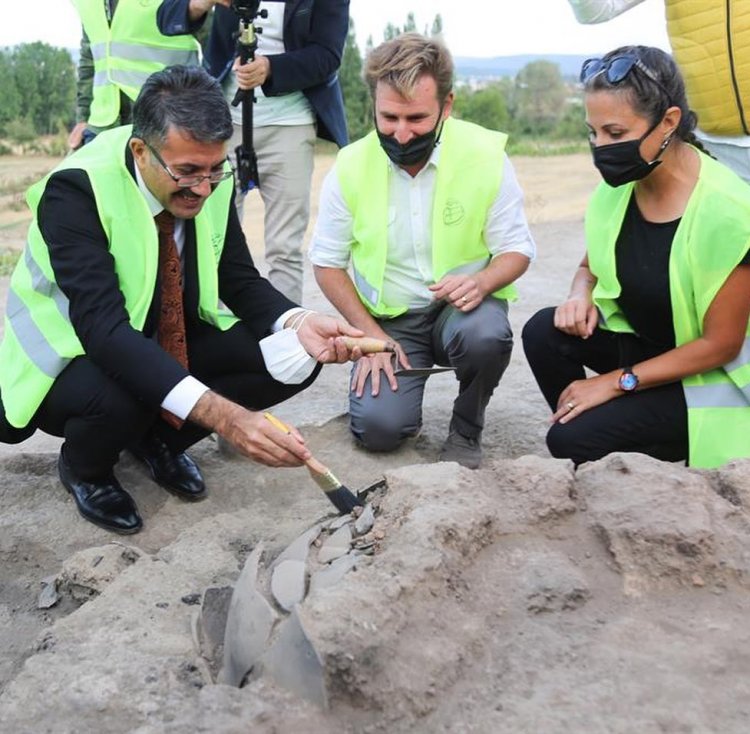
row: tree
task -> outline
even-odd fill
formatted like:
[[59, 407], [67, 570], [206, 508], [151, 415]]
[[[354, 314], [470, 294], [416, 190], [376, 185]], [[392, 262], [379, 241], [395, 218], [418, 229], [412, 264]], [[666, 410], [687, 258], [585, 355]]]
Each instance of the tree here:
[[354, 21], [350, 19], [349, 30], [339, 73], [339, 77], [346, 110], [348, 132], [351, 139], [355, 140], [365, 135], [372, 128], [372, 108], [369, 91], [362, 78], [363, 60], [356, 39]]
[[58, 132], [61, 125], [67, 125], [73, 116], [75, 107], [75, 84], [76, 72], [71, 56], [67, 50], [56, 48], [41, 42], [18, 45], [11, 53], [10, 60], [12, 75], [18, 98], [18, 109], [16, 117], [30, 120], [36, 134], [46, 135]]
[[513, 109], [516, 126], [522, 134], [541, 135], [550, 133], [557, 125], [563, 114], [567, 90], [557, 64], [543, 60], [531, 62], [523, 67], [516, 76], [513, 100]]
[[443, 27], [442, 16], [438, 13], [435, 17], [433, 21], [431, 29], [429, 35], [433, 37], [438, 37], [442, 36]]
[[468, 87], [459, 87], [456, 91], [454, 110], [456, 116], [491, 129], [506, 131], [509, 123], [509, 115], [505, 95], [500, 84], [494, 83], [482, 89], [472, 92]]
[[4, 131], [8, 123], [18, 118], [20, 114], [20, 96], [14, 79], [12, 62], [9, 53], [5, 50], [0, 50], [0, 131]]

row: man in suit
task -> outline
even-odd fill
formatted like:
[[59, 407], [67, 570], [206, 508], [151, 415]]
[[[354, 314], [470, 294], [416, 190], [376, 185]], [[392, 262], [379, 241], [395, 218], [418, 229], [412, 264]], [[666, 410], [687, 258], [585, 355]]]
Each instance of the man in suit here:
[[112, 473], [121, 451], [127, 449], [144, 462], [157, 482], [183, 499], [201, 500], [207, 492], [200, 470], [184, 450], [213, 431], [251, 459], [272, 466], [298, 466], [310, 456], [298, 431], [282, 434], [257, 412], [290, 397], [311, 384], [323, 362], [343, 361], [360, 354], [348, 352], [340, 336], [362, 334], [340, 321], [299, 308], [260, 277], [252, 261], [234, 208], [232, 172], [226, 162], [226, 142], [233, 132], [229, 111], [218, 83], [199, 67], [175, 66], [148, 78], [133, 107], [133, 125], [107, 131], [62, 162], [52, 173], [29, 190], [28, 201], [35, 214], [25, 251], [11, 279], [3, 340], [0, 346], [0, 441], [19, 442], [38, 429], [65, 438], [58, 462], [60, 478], [85, 518], [106, 529], [130, 534], [143, 526], [136, 505]]
[[[240, 66], [235, 46], [240, 16], [231, 8], [231, 0], [164, 0], [156, 16], [162, 34], [171, 34], [176, 26], [182, 25], [185, 33], [196, 33], [212, 9], [212, 20], [205, 46], [204, 67], [222, 83], [228, 100], [232, 101], [238, 87], [253, 91], [256, 100], [253, 104], [253, 147], [257, 155], [260, 193], [264, 203], [264, 239], [269, 281], [283, 293], [299, 303], [302, 297], [303, 271], [302, 245], [309, 219], [309, 196], [316, 136], [342, 146], [348, 142], [343, 98], [337, 74], [341, 61], [349, 26], [349, 0], [267, 0], [258, 4], [261, 14], [256, 19], [258, 47], [254, 60]], [[230, 158], [242, 139], [242, 106], [231, 108], [235, 129], [230, 145]], [[238, 192], [237, 205], [242, 221], [242, 202], [246, 193]]]

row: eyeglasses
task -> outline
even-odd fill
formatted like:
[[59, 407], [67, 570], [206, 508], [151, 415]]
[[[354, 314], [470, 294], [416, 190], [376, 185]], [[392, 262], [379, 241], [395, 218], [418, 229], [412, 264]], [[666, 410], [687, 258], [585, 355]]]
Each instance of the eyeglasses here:
[[603, 73], [610, 84], [616, 85], [622, 82], [635, 67], [664, 91], [669, 99], [669, 93], [659, 81], [655, 73], [634, 54], [623, 54], [606, 59], [596, 58], [590, 58], [583, 62], [579, 78], [580, 82], [584, 84], [596, 76]]
[[156, 150], [148, 143], [144, 141], [146, 146], [173, 181], [181, 188], [191, 188], [200, 185], [204, 180], [208, 180], [212, 184], [217, 184], [227, 179], [231, 178], [234, 174], [234, 170], [230, 165], [230, 170], [217, 171], [206, 175], [195, 175], [191, 174], [183, 175], [175, 175]]

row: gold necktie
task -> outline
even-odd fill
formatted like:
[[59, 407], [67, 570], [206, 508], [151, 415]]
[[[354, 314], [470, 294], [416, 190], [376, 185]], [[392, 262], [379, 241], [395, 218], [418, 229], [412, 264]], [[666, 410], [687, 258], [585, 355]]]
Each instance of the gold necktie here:
[[[160, 292], [160, 305], [157, 334], [158, 342], [166, 352], [175, 358], [187, 370], [188, 362], [183, 300], [182, 268], [174, 235], [175, 217], [164, 209], [155, 219], [159, 233], [159, 276], [161, 285]], [[178, 430], [185, 422], [168, 411], [162, 409], [162, 418]]]

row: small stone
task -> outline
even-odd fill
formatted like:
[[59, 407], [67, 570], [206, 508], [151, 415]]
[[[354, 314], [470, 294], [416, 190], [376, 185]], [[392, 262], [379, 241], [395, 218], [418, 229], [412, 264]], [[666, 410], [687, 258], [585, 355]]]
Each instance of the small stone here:
[[285, 560], [274, 569], [271, 581], [271, 591], [277, 603], [286, 611], [291, 611], [295, 605], [303, 601], [305, 594], [305, 580], [306, 568], [304, 562], [295, 560]]
[[201, 601], [201, 595], [198, 593], [191, 593], [181, 597], [182, 602], [187, 605], [198, 605]]
[[37, 606], [40, 609], [47, 609], [53, 606], [58, 602], [60, 597], [57, 591], [57, 576], [49, 576], [41, 581], [42, 588], [38, 597]]
[[167, 602], [157, 602], [155, 605], [156, 607], [161, 609], [165, 609], [169, 607], [169, 603]]
[[705, 585], [705, 580], [698, 574], [694, 574], [692, 577], [692, 584], [697, 587], [704, 587]]
[[345, 554], [350, 550], [352, 538], [351, 530], [348, 525], [344, 525], [325, 541], [319, 551], [318, 556], [319, 563], [327, 563]]
[[353, 520], [351, 514], [347, 514], [336, 518], [329, 523], [328, 529], [335, 531], [344, 525], [349, 523]]
[[374, 511], [371, 504], [367, 504], [362, 512], [354, 523], [354, 528], [356, 535], [362, 535], [370, 531], [374, 525], [375, 519]]
[[383, 540], [385, 537], [385, 533], [386, 532], [381, 529], [376, 529], [373, 533], [374, 538], [377, 540]]
[[361, 506], [355, 506], [352, 510], [352, 516], [353, 514], [355, 518], [358, 518], [364, 512], [364, 508]]

